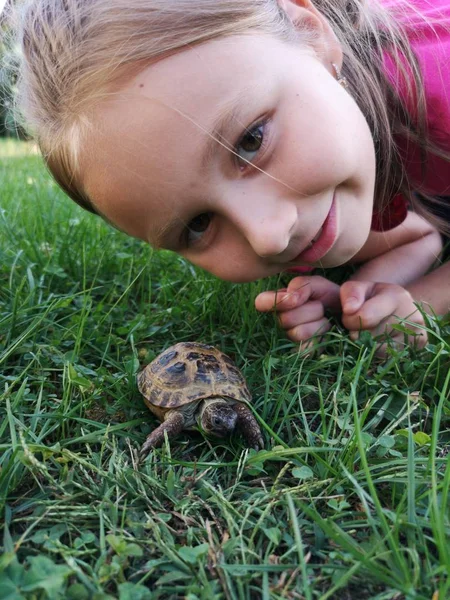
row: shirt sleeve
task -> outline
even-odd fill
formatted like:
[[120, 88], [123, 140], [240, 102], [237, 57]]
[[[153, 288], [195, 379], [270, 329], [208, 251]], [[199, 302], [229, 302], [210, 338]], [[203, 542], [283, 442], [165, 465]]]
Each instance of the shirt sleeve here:
[[408, 210], [408, 205], [406, 200], [402, 194], [397, 194], [389, 204], [380, 211], [373, 213], [372, 219], [371, 230], [381, 232], [391, 230], [399, 225], [406, 219]]

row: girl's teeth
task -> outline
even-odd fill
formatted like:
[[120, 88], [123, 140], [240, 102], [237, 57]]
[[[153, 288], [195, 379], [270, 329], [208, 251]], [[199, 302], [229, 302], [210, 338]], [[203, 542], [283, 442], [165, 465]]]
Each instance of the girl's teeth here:
[[319, 238], [322, 232], [322, 228], [320, 228], [320, 229], [316, 235], [308, 245], [305, 249], [305, 250], [311, 248], [313, 245]]
[[305, 247], [305, 250], [307, 250], [312, 247], [314, 243], [318, 240], [322, 232], [322, 228], [320, 228], [320, 229], [316, 235], [308, 245], [308, 246]]
[[322, 232], [322, 226], [316, 235], [313, 239], [311, 243], [315, 243], [319, 238]]

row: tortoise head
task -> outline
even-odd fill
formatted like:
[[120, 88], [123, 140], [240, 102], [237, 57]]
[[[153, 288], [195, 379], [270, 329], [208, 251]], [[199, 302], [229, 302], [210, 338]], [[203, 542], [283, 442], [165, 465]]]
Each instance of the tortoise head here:
[[224, 437], [231, 434], [235, 428], [237, 420], [237, 414], [230, 402], [225, 399], [204, 400], [204, 406], [200, 413], [199, 424], [206, 433], [220, 437]]

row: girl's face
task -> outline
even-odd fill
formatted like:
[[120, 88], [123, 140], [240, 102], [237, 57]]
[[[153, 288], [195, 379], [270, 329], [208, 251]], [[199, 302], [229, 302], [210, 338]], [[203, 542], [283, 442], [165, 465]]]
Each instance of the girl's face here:
[[336, 81], [331, 64], [325, 64], [306, 48], [261, 35], [249, 35], [212, 41], [161, 60], [128, 81], [97, 113], [95, 130], [83, 166], [83, 185], [99, 211], [119, 228], [158, 247], [173, 250], [222, 279], [238, 282], [249, 281], [272, 275], [297, 265], [337, 266], [352, 258], [367, 240], [371, 221], [375, 173], [374, 147], [368, 125], [350, 94]]

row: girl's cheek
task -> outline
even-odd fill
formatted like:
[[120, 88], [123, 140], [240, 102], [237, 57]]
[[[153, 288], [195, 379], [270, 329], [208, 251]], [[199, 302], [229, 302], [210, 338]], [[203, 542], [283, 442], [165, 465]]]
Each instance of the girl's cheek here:
[[343, 147], [341, 138], [336, 139], [333, 135], [319, 136], [315, 134], [302, 132], [302, 127], [293, 127], [291, 122], [291, 127], [284, 125], [282, 129], [283, 135], [279, 136], [274, 159], [271, 163], [271, 173], [280, 180], [307, 195], [314, 195], [321, 192], [325, 188], [332, 185], [337, 181], [345, 179], [348, 175], [351, 161], [347, 150]]
[[[245, 255], [240, 254], [239, 258], [232, 249], [228, 249], [221, 252], [213, 252], [205, 253], [200, 257], [191, 257], [187, 259], [194, 264], [222, 280], [238, 283], [247, 282], [259, 278], [255, 268]], [[259, 277], [263, 276], [262, 273]]]

